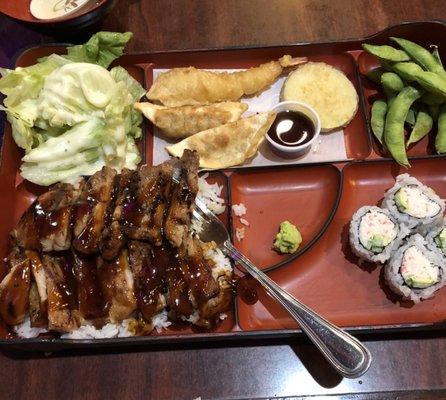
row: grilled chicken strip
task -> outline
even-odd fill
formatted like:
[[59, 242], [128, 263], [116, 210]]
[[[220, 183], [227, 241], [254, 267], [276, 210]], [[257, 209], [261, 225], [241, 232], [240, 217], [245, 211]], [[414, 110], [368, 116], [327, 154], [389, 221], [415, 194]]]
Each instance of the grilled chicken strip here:
[[188, 317], [195, 311], [189, 295], [190, 292], [186, 277], [180, 263], [179, 258], [178, 249], [173, 248], [168, 242], [164, 242], [163, 246], [153, 247], [154, 255], [154, 261], [165, 277], [167, 288], [166, 300], [169, 308], [173, 315], [177, 317], [183, 316]]
[[122, 249], [117, 258], [111, 261], [104, 260], [99, 257], [97, 262], [98, 266], [98, 277], [101, 284], [102, 291], [106, 300], [110, 306], [108, 316], [111, 322], [116, 322], [118, 323], [127, 318], [137, 309], [137, 303], [134, 292], [134, 279], [129, 264], [127, 249]]
[[81, 320], [78, 308], [76, 282], [72, 272], [73, 268], [71, 254], [65, 253], [57, 256], [53, 256], [45, 254], [42, 259], [46, 276], [46, 281], [48, 300], [48, 329], [62, 333], [71, 332], [79, 327]]
[[113, 205], [114, 208], [110, 215], [110, 220], [105, 224], [100, 245], [101, 256], [106, 260], [112, 260], [117, 257], [121, 249], [125, 243], [124, 227], [125, 223], [123, 217], [125, 213], [124, 207], [134, 201], [139, 181], [139, 176], [137, 171], [132, 171], [128, 169], [123, 169], [121, 175], [117, 176], [115, 186], [116, 184], [116, 199]]
[[3, 279], [0, 284], [0, 316], [7, 325], [15, 325], [23, 322], [27, 312], [29, 303], [29, 295], [31, 279], [29, 260], [21, 254], [18, 249], [14, 249], [10, 254], [8, 258], [10, 269], [8, 273]]
[[11, 232], [18, 246], [25, 249], [48, 252], [53, 250], [57, 251], [69, 249], [71, 242], [71, 224], [72, 206], [79, 194], [79, 190], [68, 184], [61, 183], [54, 186], [47, 192], [39, 196], [21, 217], [17, 229]]
[[162, 294], [164, 287], [164, 274], [157, 264], [152, 248], [150, 244], [138, 241], [130, 241], [128, 246], [130, 263], [135, 281], [135, 293], [137, 300], [139, 309], [143, 317], [147, 322], [151, 322], [154, 315], [158, 313], [164, 308], [165, 304], [164, 298]]
[[39, 254], [35, 251], [27, 250], [25, 254], [30, 263], [31, 271], [33, 279], [30, 292], [30, 318], [31, 326], [36, 327], [43, 327], [48, 325], [47, 302], [47, 290], [45, 269]]
[[173, 166], [172, 163], [165, 163], [161, 165], [154, 167], [143, 166], [139, 171], [139, 181], [138, 188], [133, 199], [129, 199], [124, 208], [124, 219], [126, 222], [126, 227], [125, 232], [130, 239], [139, 240], [148, 240], [154, 245], [159, 247], [162, 243], [162, 230], [165, 211], [167, 207], [172, 179]]
[[172, 191], [170, 207], [168, 211], [164, 226], [164, 234], [171, 244], [175, 247], [180, 247], [183, 242], [184, 238], [188, 235], [190, 224], [192, 208], [198, 191], [198, 171], [199, 161], [197, 153], [189, 150], [185, 150], [181, 159], [181, 168], [180, 175], [178, 179], [178, 183], [174, 183]]
[[89, 178], [79, 198], [77, 206], [76, 204], [73, 247], [78, 251], [85, 254], [93, 254], [99, 251], [99, 247], [109, 204], [113, 199], [114, 180], [117, 173], [115, 170], [109, 167], [103, 167], [102, 170], [97, 172]]
[[100, 324], [105, 321], [108, 315], [108, 310], [110, 305], [103, 293], [102, 287], [99, 280], [96, 262], [96, 258], [91, 256], [86, 256], [73, 251], [74, 267], [74, 274], [77, 284], [77, 295], [79, 307], [79, 311], [82, 318], [88, 320], [93, 320], [94, 323]]
[[183, 271], [193, 296], [197, 304], [201, 304], [218, 295], [219, 291], [218, 283], [214, 279], [210, 267], [206, 263], [203, 256], [203, 252], [200, 244], [197, 238], [189, 236], [182, 242], [185, 244], [185, 248], [182, 252], [184, 255], [180, 259]]

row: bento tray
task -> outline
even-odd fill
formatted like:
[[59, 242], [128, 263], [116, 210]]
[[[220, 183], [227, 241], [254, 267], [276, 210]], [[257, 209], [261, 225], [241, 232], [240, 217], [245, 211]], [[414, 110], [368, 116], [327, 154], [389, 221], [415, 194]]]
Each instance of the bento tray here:
[[[384, 43], [389, 36], [402, 36], [425, 45], [436, 42], [444, 53], [446, 46], [446, 23], [434, 21], [396, 25], [368, 38], [334, 42], [217, 50], [178, 51], [159, 53], [123, 55], [116, 63], [123, 66], [147, 88], [152, 84], [152, 68], [168, 68], [192, 65], [203, 68], [245, 68], [288, 54], [328, 62], [340, 68], [353, 62], [349, 77], [358, 89], [360, 104], [356, 119], [343, 131], [348, 157], [344, 162], [240, 168], [211, 173], [210, 179], [223, 186], [228, 206], [242, 202], [248, 207], [245, 217], [251, 225], [246, 230], [245, 239], [234, 244], [284, 288], [325, 317], [350, 331], [368, 333], [422, 329], [444, 329], [446, 325], [446, 289], [440, 290], [434, 298], [417, 305], [399, 301], [384, 285], [380, 268], [365, 264], [360, 266], [349, 250], [347, 234], [348, 222], [355, 211], [362, 205], [377, 204], [386, 189], [392, 186], [395, 176], [406, 171], [385, 157], [376, 149], [368, 125], [368, 110], [372, 93], [358, 73], [368, 63], [361, 51], [361, 42]], [[245, 286], [257, 292], [260, 300], [253, 305], [246, 304], [243, 296], [237, 296], [227, 318], [213, 331], [199, 331], [192, 327], [174, 326], [161, 333], [141, 337], [86, 340], [72, 340], [43, 337], [32, 339], [16, 339], [0, 322], [0, 345], [28, 351], [54, 351], [67, 348], [99, 346], [140, 346], [144, 344], [227, 340], [238, 339], [291, 337], [301, 332], [298, 327], [250, 278], [244, 276]], [[0, 185], [2, 192], [0, 199], [0, 258], [4, 259], [9, 249], [9, 233], [23, 212], [45, 189], [21, 180], [18, 173], [22, 153], [13, 142], [10, 126], [6, 123], [1, 154]], [[446, 198], [446, 157], [424, 153], [422, 144], [413, 153], [411, 174], [436, 190], [440, 197]], [[279, 256], [271, 250], [272, 239], [280, 222], [289, 218], [300, 227], [304, 241], [299, 252], [292, 256]], [[38, 58], [64, 50], [62, 46], [45, 45], [27, 50], [17, 58], [17, 66], [31, 65]], [[153, 134], [151, 123], [144, 122], [145, 134], [139, 145], [145, 163], [152, 165]], [[227, 212], [222, 217], [233, 237], [236, 228], [241, 226], [238, 218]], [[0, 278], [4, 273], [5, 265], [0, 265]]]

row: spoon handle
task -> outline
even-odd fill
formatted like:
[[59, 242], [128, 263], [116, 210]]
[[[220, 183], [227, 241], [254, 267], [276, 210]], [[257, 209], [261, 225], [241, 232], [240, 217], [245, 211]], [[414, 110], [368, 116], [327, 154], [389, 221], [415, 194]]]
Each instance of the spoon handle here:
[[252, 277], [253, 277], [264, 287], [268, 294], [281, 304], [289, 313], [320, 351], [331, 365], [343, 376], [349, 378], [355, 378], [364, 374], [368, 369], [371, 363], [372, 359], [370, 352], [361, 342], [346, 332], [331, 323], [300, 302], [286, 291], [279, 286], [264, 273], [257, 268], [249, 259], [242, 254], [228, 241], [224, 243], [225, 253], [236, 262], [242, 265]]

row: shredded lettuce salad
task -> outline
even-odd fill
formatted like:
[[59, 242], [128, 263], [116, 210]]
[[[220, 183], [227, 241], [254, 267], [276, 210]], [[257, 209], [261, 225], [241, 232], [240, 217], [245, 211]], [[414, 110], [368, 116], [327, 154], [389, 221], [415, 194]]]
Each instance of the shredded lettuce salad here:
[[145, 93], [143, 87], [123, 68], [118, 66], [108, 70], [109, 65], [122, 54], [126, 44], [132, 37], [131, 33], [98, 32], [87, 43], [67, 48], [67, 54], [62, 56], [54, 54], [39, 60], [37, 64], [24, 68], [19, 67], [13, 70], [0, 68], [0, 92], [6, 97], [0, 109], [5, 111], [12, 128], [12, 135], [17, 145], [25, 150], [25, 155], [22, 160], [21, 175], [26, 179], [34, 183], [47, 186], [59, 181], [74, 182], [84, 175], [91, 175], [106, 165], [115, 168], [119, 173], [123, 167], [135, 169], [141, 159], [135, 141], [141, 134], [142, 116], [132, 107]]

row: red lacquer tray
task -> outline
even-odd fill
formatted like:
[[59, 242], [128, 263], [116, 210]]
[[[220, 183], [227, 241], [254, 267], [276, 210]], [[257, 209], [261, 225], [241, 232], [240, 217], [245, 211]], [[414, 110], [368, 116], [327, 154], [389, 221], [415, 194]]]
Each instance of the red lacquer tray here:
[[[384, 158], [377, 149], [368, 127], [369, 104], [375, 90], [358, 73], [372, 66], [373, 61], [362, 54], [361, 43], [385, 43], [389, 36], [399, 36], [414, 40], [424, 45], [436, 43], [444, 53], [446, 46], [446, 24], [441, 22], [424, 22], [397, 25], [368, 38], [328, 43], [301, 44], [272, 47], [124, 55], [117, 63], [128, 69], [131, 74], [148, 88], [152, 82], [152, 69], [194, 65], [205, 68], [246, 68], [288, 54], [327, 62], [343, 70], [359, 91], [360, 108], [354, 120], [344, 131], [347, 155], [351, 162], [236, 169], [212, 173], [209, 178], [223, 186], [228, 205], [242, 203], [247, 206], [246, 218], [250, 224], [243, 241], [235, 245], [284, 288], [328, 319], [349, 330], [365, 332], [381, 332], [390, 330], [444, 328], [446, 317], [446, 289], [440, 290], [433, 299], [414, 305], [400, 301], [386, 289], [379, 267], [364, 265], [360, 267], [349, 249], [347, 238], [348, 223], [353, 213], [364, 204], [377, 204], [399, 173], [405, 172], [390, 160]], [[258, 290], [259, 302], [249, 306], [238, 296], [227, 318], [213, 331], [199, 332], [187, 327], [176, 327], [144, 337], [92, 340], [63, 340], [50, 338], [18, 339], [9, 335], [7, 329], [0, 324], [0, 344], [25, 350], [52, 351], [66, 348], [98, 346], [128, 346], [162, 342], [186, 342], [268, 337], [289, 337], [300, 332], [291, 319], [248, 277], [246, 282]], [[2, 191], [0, 198], [0, 259], [8, 255], [9, 233], [25, 209], [44, 189], [18, 179], [21, 152], [12, 140], [10, 128], [6, 123], [1, 155], [0, 184]], [[421, 143], [411, 150], [411, 174], [435, 189], [442, 198], [446, 198], [446, 158], [431, 154], [427, 143]], [[289, 218], [298, 225], [304, 238], [300, 251], [291, 257], [277, 255], [270, 248], [279, 223]], [[65, 50], [60, 46], [42, 46], [25, 51], [17, 60], [17, 67], [33, 64], [37, 58]], [[144, 123], [145, 136], [140, 144], [144, 162], [152, 164], [152, 125]], [[240, 224], [239, 219], [227, 213], [222, 217], [232, 235]]]

